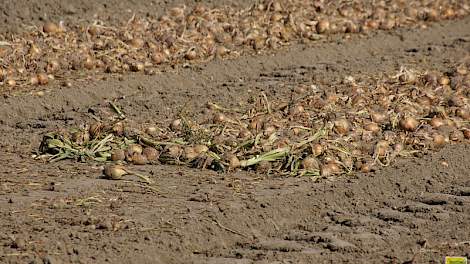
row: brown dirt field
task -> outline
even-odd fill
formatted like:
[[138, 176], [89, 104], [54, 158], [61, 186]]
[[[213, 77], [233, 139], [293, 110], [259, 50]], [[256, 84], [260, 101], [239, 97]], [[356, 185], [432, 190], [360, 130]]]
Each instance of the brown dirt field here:
[[[139, 166], [134, 169], [152, 176], [158, 183], [158, 190], [152, 190], [130, 182], [100, 180], [101, 171], [100, 164], [71, 162], [43, 163], [33, 160], [30, 155], [38, 148], [43, 133], [67, 126], [77, 126], [92, 119], [90, 114], [105, 115], [108, 110], [106, 100], [114, 100], [132, 121], [147, 123], [169, 120], [183, 106], [197, 113], [208, 100], [230, 105], [262, 91], [272, 98], [288, 96], [293, 85], [312, 81], [335, 82], [347, 75], [376, 73], [397, 70], [403, 65], [421, 69], [446, 69], [470, 54], [470, 16], [460, 20], [435, 23], [427, 29], [404, 29], [353, 36], [349, 39], [335, 37], [313, 44], [297, 44], [271, 54], [263, 54], [228, 60], [217, 60], [184, 68], [169, 69], [152, 76], [137, 73], [109, 77], [105, 80], [81, 81], [68, 88], [55, 83], [16, 95], [4, 95], [0, 101], [0, 263], [310, 263], [440, 263], [445, 255], [470, 256], [470, 144], [449, 145], [438, 152], [426, 152], [419, 158], [403, 159], [373, 173], [339, 177], [317, 182], [307, 178], [280, 178], [244, 172], [222, 174], [210, 171], [160, 165]], [[42, 0], [30, 5], [27, 0], [11, 1], [0, 2], [0, 21], [6, 23], [5, 32], [21, 29], [23, 24], [33, 24], [47, 17], [72, 21], [92, 19], [102, 5], [89, 0], [73, 1]], [[129, 16], [128, 8], [138, 12], [159, 12], [170, 5], [166, 1], [105, 1], [109, 8], [102, 9], [105, 15]], [[249, 1], [228, 1], [246, 6]], [[208, 2], [215, 5], [228, 2], [215, 0]], [[190, 5], [197, 1], [176, 1]], [[38, 96], [36, 91], [45, 91], [44, 96]], [[54, 6], [46, 13], [43, 8]], [[74, 12], [66, 11], [75, 6]]]
[[[32, 2], [28, 0], [5, 0], [0, 3], [0, 21], [3, 25], [0, 29], [0, 33], [11, 32], [20, 32], [31, 27], [37, 26], [39, 23], [50, 20], [57, 21], [62, 20], [67, 23], [88, 22], [97, 20], [101, 20], [111, 22], [119, 22], [126, 21], [131, 18], [134, 14], [140, 16], [157, 16], [162, 13], [169, 7], [186, 5], [188, 8], [194, 5], [201, 1], [193, 0], [176, 0], [172, 1], [154, 0], [147, 1], [139, 0], [122, 1], [118, 0], [107, 0], [103, 1], [85, 0], [70, 1], [54, 0], [38, 0]], [[204, 3], [209, 6], [213, 6], [228, 5], [236, 8], [244, 7], [254, 2], [250, 0], [234, 1], [236, 0], [205, 0]]]

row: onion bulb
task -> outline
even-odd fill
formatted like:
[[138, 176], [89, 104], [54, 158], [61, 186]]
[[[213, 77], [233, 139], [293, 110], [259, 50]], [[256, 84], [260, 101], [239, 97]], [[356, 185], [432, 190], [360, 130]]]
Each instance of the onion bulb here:
[[132, 156], [132, 160], [133, 164], [138, 165], [144, 165], [148, 163], [148, 159], [145, 157], [147, 156], [145, 156], [140, 153], [134, 153]]
[[321, 168], [320, 172], [321, 176], [326, 177], [337, 174], [341, 173], [342, 171], [341, 169], [336, 162], [329, 162], [321, 166]]
[[315, 170], [319, 170], [320, 168], [320, 164], [318, 160], [313, 156], [309, 156], [305, 158], [304, 158], [301, 163], [301, 167], [306, 170], [312, 171]]
[[401, 128], [407, 131], [415, 131], [417, 128], [419, 124], [418, 120], [417, 120], [413, 117], [407, 117], [400, 120], [399, 124]]
[[389, 146], [389, 142], [384, 140], [381, 140], [376, 144], [375, 149], [375, 155], [381, 157], [385, 156], [388, 150]]
[[431, 119], [429, 123], [433, 128], [438, 128], [446, 124], [446, 123], [443, 119], [438, 117], [435, 117]]
[[470, 129], [464, 129], [463, 132], [464, 136], [466, 139], [470, 139]]
[[124, 150], [120, 149], [116, 149], [112, 151], [111, 156], [111, 160], [114, 161], [121, 161], [125, 160], [126, 157], [125, 154]]
[[142, 153], [146, 158], [149, 161], [154, 161], [158, 159], [159, 154], [158, 150], [153, 147], [148, 146], [143, 149]]
[[433, 135], [433, 143], [435, 147], [441, 147], [445, 145], [448, 140], [446, 137], [441, 134], [437, 133]]
[[59, 26], [52, 22], [46, 22], [43, 26], [43, 32], [48, 33], [56, 33], [60, 31], [60, 30]]
[[107, 179], [115, 180], [119, 180], [120, 179], [125, 175], [129, 174], [124, 168], [123, 166], [117, 165], [109, 165], [104, 167], [104, 174]]
[[348, 121], [346, 119], [342, 118], [337, 120], [334, 123], [334, 128], [335, 132], [341, 135], [344, 135], [348, 133], [350, 129], [350, 125]]

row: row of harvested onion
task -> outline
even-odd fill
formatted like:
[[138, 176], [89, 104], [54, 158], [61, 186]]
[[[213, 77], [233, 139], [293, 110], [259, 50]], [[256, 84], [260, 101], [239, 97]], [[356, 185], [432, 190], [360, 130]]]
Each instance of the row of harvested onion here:
[[318, 40], [329, 34], [367, 32], [373, 30], [388, 30], [398, 27], [425, 27], [429, 22], [462, 17], [470, 13], [470, 5], [465, 0], [413, 1], [394, 0], [388, 1], [342, 1], [264, 0], [244, 10], [233, 10], [229, 7], [209, 8], [199, 4], [192, 8], [182, 7], [171, 8], [164, 15], [158, 17], [133, 18], [120, 26], [106, 25], [104, 21], [97, 21], [90, 25], [81, 25], [47, 22], [40, 29], [19, 35], [7, 36], [0, 36], [0, 83], [10, 87], [21, 85], [44, 85], [55, 79], [62, 79], [64, 85], [70, 85], [69, 78], [85, 78], [95, 72], [121, 73], [131, 71], [143, 71], [148, 74], [155, 74], [158, 65], [174, 65], [192, 61], [203, 61], [216, 57], [233, 57], [245, 52], [275, 49], [295, 41], [307, 41]]
[[209, 102], [203, 116], [193, 117], [182, 113], [169, 124], [150, 125], [137, 127], [120, 120], [106, 123], [95, 122], [78, 130], [53, 132], [45, 136], [40, 149], [43, 156], [53, 160], [72, 158], [140, 165], [157, 163], [182, 165], [226, 171], [240, 169], [255, 170], [261, 173], [274, 173], [284, 175], [328, 176], [337, 174], [357, 172], [369, 172], [378, 167], [389, 165], [395, 158], [420, 155], [425, 151], [440, 148], [447, 144], [470, 141], [470, 64], [463, 62], [447, 72], [429, 71], [423, 72], [402, 68], [395, 74], [371, 76], [348, 76], [323, 88], [318, 85], [299, 84], [293, 89], [291, 98], [276, 98], [271, 100], [263, 93], [248, 100], [239, 108], [228, 108]]

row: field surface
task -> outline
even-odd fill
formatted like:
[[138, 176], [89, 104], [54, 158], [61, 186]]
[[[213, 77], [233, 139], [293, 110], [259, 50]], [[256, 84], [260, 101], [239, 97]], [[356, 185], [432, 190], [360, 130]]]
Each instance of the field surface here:
[[[47, 85], [19, 85], [15, 88], [0, 85], [0, 263], [237, 263], [441, 263], [444, 256], [470, 256], [470, 140], [464, 139], [458, 143], [447, 144], [438, 150], [424, 149], [419, 154], [396, 158], [389, 166], [379, 166], [370, 173], [355, 172], [328, 177], [288, 176], [251, 170], [230, 170], [226, 172], [160, 163], [125, 166], [149, 177], [156, 182], [151, 188], [134, 181], [113, 181], [102, 178], [103, 163], [93, 161], [79, 162], [70, 159], [53, 162], [36, 158], [44, 135], [49, 132], [78, 127], [115, 113], [109, 102], [125, 114], [127, 120], [136, 124], [168, 124], [183, 110], [199, 118], [205, 115], [205, 105], [212, 102], [225, 107], [237, 107], [251, 96], [263, 94], [273, 102], [291, 96], [293, 87], [314, 84], [327, 91], [348, 76], [376, 76], [399, 72], [403, 67], [420, 71], [433, 70], [446, 73], [470, 55], [470, 15], [457, 18], [428, 22], [422, 27], [404, 27], [353, 34], [332, 34], [315, 41], [296, 41], [272, 50], [242, 52], [238, 55], [156, 67], [156, 73], [124, 71], [110, 74], [98, 71], [83, 78], [83, 70], [76, 70], [64, 79], [50, 80]], [[92, 23], [98, 19], [109, 25], [125, 23], [133, 17], [159, 16], [171, 7], [185, 4], [188, 9], [202, 1], [180, 0], [176, 1], [146, 0], [118, 1], [66, 0], [15, 1], [5, 0], [0, 2], [0, 33], [7, 42], [10, 36], [41, 29], [45, 21], [64, 21], [65, 25]], [[249, 8], [255, 1], [233, 1], [203, 0], [209, 9], [229, 5], [233, 10]], [[461, 107], [468, 107], [469, 97]]]

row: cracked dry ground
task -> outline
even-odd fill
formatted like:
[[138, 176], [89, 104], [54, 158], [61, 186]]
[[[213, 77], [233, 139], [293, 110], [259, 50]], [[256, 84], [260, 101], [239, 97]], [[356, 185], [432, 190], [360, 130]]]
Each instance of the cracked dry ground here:
[[308, 263], [440, 263], [445, 255], [470, 256], [470, 145], [466, 143], [448, 146], [437, 152], [423, 153], [422, 157], [403, 159], [373, 173], [338, 177], [316, 182], [306, 177], [280, 178], [244, 172], [224, 173], [162, 165], [139, 166], [134, 169], [152, 176], [159, 183], [157, 192], [126, 182], [98, 179], [101, 174], [100, 164], [65, 161], [44, 164], [31, 158], [32, 151], [37, 149], [43, 133], [65, 126], [77, 126], [90, 120], [89, 112], [107, 111], [106, 99], [115, 99], [130, 119], [141, 122], [170, 119], [182, 104], [195, 111], [211, 99], [226, 105], [247, 97], [247, 90], [264, 93], [274, 98], [288, 95], [292, 86], [319, 78], [326, 81], [358, 73], [365, 74], [397, 70], [403, 65], [421, 69], [446, 69], [470, 52], [470, 17], [459, 20], [436, 23], [424, 30], [399, 29], [389, 32], [378, 32], [365, 36], [355, 35], [347, 40], [337, 39], [308, 45], [297, 44], [272, 54], [213, 61], [151, 76], [135, 73], [105, 80], [85, 81], [69, 88], [52, 84], [38, 89], [46, 91], [42, 97], [33, 92], [17, 96], [5, 96], [0, 99], [0, 215], [0, 263]]

